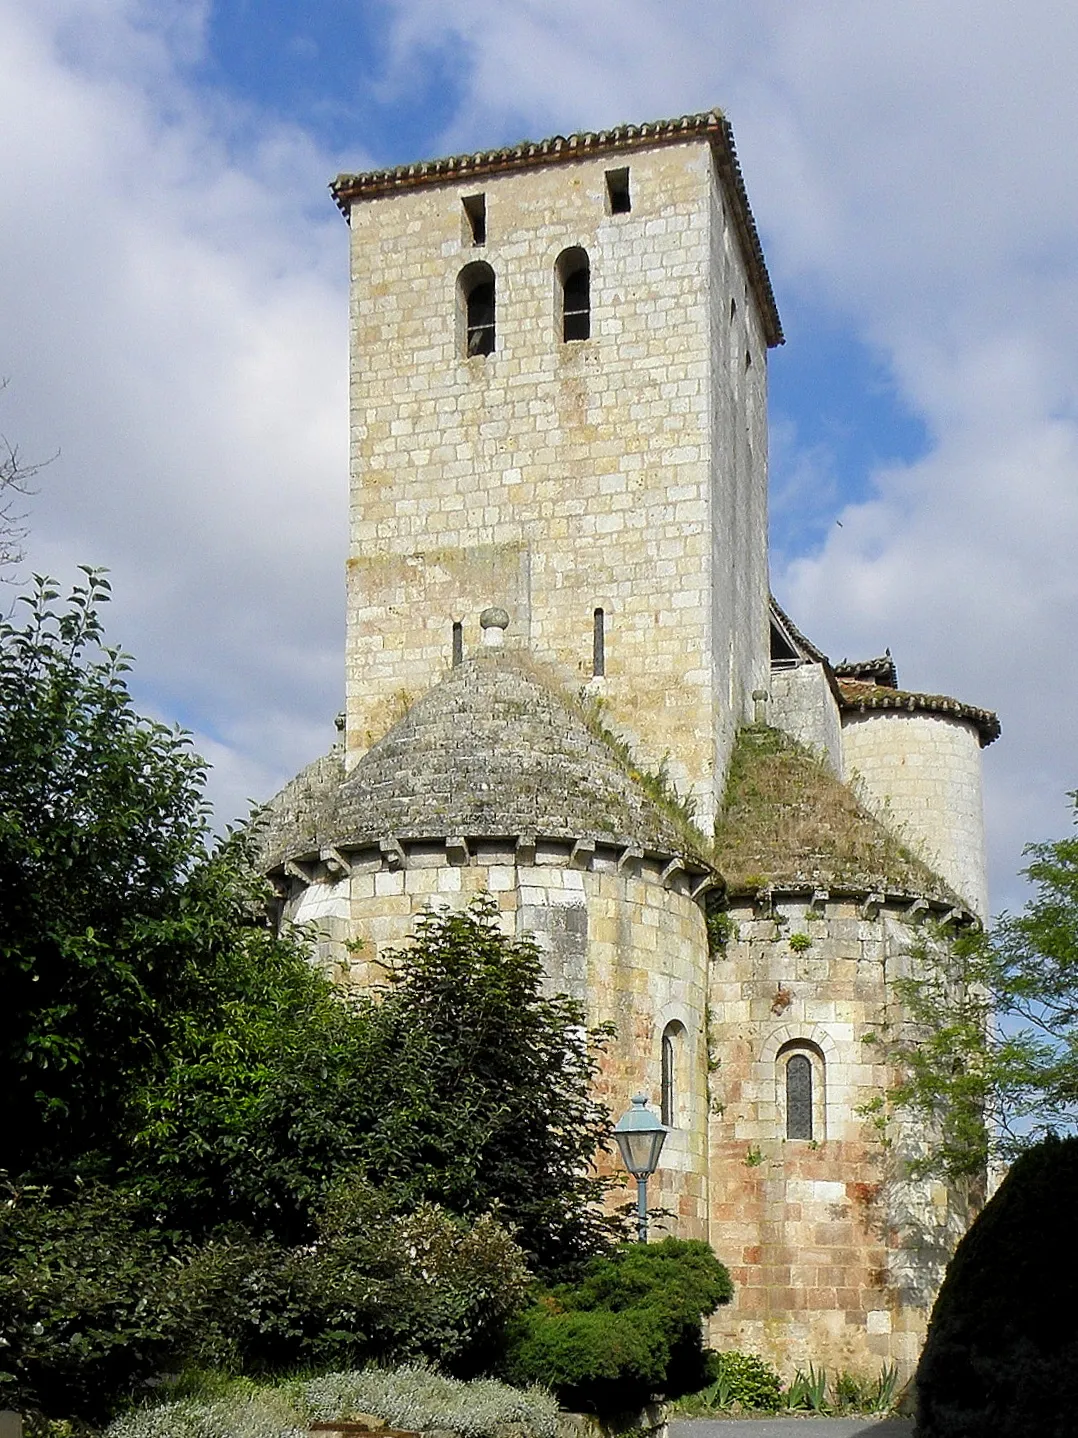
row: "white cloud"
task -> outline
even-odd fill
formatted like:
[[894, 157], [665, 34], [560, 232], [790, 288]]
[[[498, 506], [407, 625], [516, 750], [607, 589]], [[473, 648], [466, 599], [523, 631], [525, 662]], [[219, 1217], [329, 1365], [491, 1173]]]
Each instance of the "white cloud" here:
[[6, 330], [0, 370], [10, 377], [2, 424], [28, 457], [61, 454], [43, 473], [33, 510], [32, 564], [68, 574], [77, 561], [110, 567], [116, 597], [109, 630], [136, 654], [138, 693], [160, 713], [183, 718], [220, 762], [212, 787], [223, 819], [232, 818], [238, 790], [227, 774], [237, 771], [262, 794], [332, 740], [332, 716], [340, 704], [346, 473], [346, 232], [324, 192], [332, 161], [297, 132], [268, 126], [256, 147], [229, 152], [245, 118], [187, 88], [175, 63], [198, 48], [191, 6], [128, 6], [96, 0], [89, 27], [85, 5], [32, 6], [8, 2], [0, 7], [0, 179], [6, 199], [0, 219], [0, 297]]

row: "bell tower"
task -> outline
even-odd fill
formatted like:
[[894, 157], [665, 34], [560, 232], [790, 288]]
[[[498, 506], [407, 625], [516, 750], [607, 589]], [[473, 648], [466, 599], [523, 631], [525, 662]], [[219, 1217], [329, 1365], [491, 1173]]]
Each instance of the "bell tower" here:
[[411, 704], [480, 643], [479, 613], [494, 605], [508, 614], [505, 645], [525, 648], [567, 684], [603, 698], [610, 719], [647, 764], [663, 762], [706, 826], [713, 817], [736, 727], [752, 719], [752, 692], [767, 683], [768, 651], [766, 357], [782, 333], [726, 119], [715, 112], [338, 178], [332, 190], [351, 227], [351, 527], [348, 586], [346, 763], [350, 768]]

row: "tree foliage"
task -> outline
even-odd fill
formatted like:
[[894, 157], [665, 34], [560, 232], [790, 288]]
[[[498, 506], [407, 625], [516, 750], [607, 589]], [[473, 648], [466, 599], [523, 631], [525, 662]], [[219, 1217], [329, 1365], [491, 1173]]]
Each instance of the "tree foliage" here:
[[1078, 1281], [1078, 1257], [1073, 1240], [1073, 1217], [1078, 1201], [1078, 1139], [1046, 1140], [1023, 1153], [957, 1248], [936, 1302], [917, 1374], [918, 1433], [925, 1438], [965, 1438], [969, 1435], [991, 1434], [1006, 1438], [1074, 1433], [1078, 1395], [1078, 1313], [1073, 1300]]
[[0, 1079], [12, 1116], [4, 1158], [11, 1171], [55, 1176], [55, 1170], [110, 1145], [134, 1084], [156, 1068], [167, 1033], [167, 1011], [190, 1004], [201, 980], [192, 960], [203, 948], [199, 919], [187, 902], [190, 873], [205, 856], [204, 767], [182, 735], [136, 716], [125, 684], [126, 656], [104, 645], [98, 608], [109, 592], [104, 576], [88, 570], [64, 609], [55, 608], [58, 591], [44, 579], [23, 600], [29, 612], [27, 624], [0, 623], [0, 955], [4, 991], [0, 1011]]
[[1078, 1115], [1078, 836], [1053, 842], [1028, 846], [1029, 863], [1022, 872], [1033, 885], [1033, 896], [1021, 915], [1004, 915], [991, 932], [972, 931], [953, 939], [927, 929], [912, 947], [910, 974], [894, 983], [902, 1015], [899, 1027], [885, 1036], [889, 1054], [905, 1075], [889, 1097], [890, 1104], [920, 1120], [929, 1146], [914, 1168], [960, 1180], [976, 1180], [992, 1161], [1008, 1161], [1049, 1132], [1072, 1127]]

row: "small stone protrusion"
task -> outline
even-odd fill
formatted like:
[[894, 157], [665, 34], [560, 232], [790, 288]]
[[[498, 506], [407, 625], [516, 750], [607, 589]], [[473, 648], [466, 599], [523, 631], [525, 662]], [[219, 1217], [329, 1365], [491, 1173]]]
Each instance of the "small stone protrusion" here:
[[497, 647], [502, 645], [504, 638], [504, 633], [510, 622], [510, 617], [507, 611], [499, 606], [489, 606], [482, 611], [479, 620], [482, 644], [489, 647]]

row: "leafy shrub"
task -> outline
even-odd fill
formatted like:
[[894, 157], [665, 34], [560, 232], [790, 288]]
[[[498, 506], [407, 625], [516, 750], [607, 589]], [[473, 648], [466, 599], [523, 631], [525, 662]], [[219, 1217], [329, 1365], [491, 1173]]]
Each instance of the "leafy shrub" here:
[[653, 1245], [624, 1245], [610, 1256], [592, 1260], [578, 1285], [561, 1285], [546, 1292], [511, 1327], [505, 1374], [512, 1383], [538, 1382], [551, 1387], [568, 1406], [607, 1412], [637, 1407], [658, 1392], [670, 1397], [699, 1388], [708, 1375], [700, 1320], [733, 1295], [728, 1273], [705, 1242], [668, 1239]]
[[471, 1225], [429, 1204], [405, 1214], [393, 1213], [384, 1197], [355, 1182], [338, 1188], [319, 1220], [315, 1242], [297, 1249], [239, 1242], [208, 1245], [189, 1263], [180, 1280], [191, 1310], [200, 1313], [199, 1339], [187, 1352], [196, 1361], [260, 1373], [425, 1359], [474, 1372], [488, 1351], [499, 1349], [505, 1321], [522, 1306], [530, 1280], [520, 1248], [494, 1219], [484, 1216]]
[[243, 1380], [221, 1380], [215, 1375], [199, 1374], [193, 1394], [176, 1401], [144, 1407], [121, 1416], [106, 1431], [105, 1438], [306, 1438], [310, 1422], [348, 1419], [358, 1413], [375, 1413], [391, 1425], [417, 1431], [436, 1429], [449, 1430], [466, 1438], [494, 1438], [509, 1425], [534, 1438], [555, 1438], [559, 1409], [550, 1394], [538, 1389], [522, 1392], [492, 1380], [460, 1382], [422, 1366], [407, 1366], [397, 1369], [373, 1368], [329, 1373], [306, 1382], [262, 1387]]
[[755, 1355], [732, 1351], [725, 1351], [715, 1355], [716, 1378], [703, 1392], [704, 1406], [727, 1409], [737, 1406], [748, 1411], [776, 1411], [781, 1405], [782, 1384], [779, 1375], [770, 1365]]
[[90, 1187], [68, 1206], [52, 1207], [38, 1194], [10, 1191], [0, 1210], [0, 1406], [61, 1418], [75, 1416], [94, 1423], [108, 1416], [116, 1401], [157, 1368], [185, 1326], [183, 1306], [170, 1289], [175, 1270], [160, 1236], [141, 1223], [135, 1201], [103, 1188]]
[[559, 1411], [555, 1399], [542, 1388], [516, 1389], [489, 1378], [467, 1382], [451, 1379], [422, 1366], [407, 1366], [395, 1369], [370, 1368], [362, 1371], [325, 1374], [304, 1384], [302, 1391], [303, 1408], [311, 1420], [327, 1421], [359, 1412], [375, 1413], [393, 1426], [413, 1430], [448, 1429], [467, 1438], [492, 1438], [504, 1424], [519, 1427], [536, 1438], [554, 1438]]
[[1078, 1254], [1073, 1235], [1074, 1215], [1078, 1208], [1078, 1138], [1046, 1140], [1019, 1157], [995, 1195], [957, 1247], [936, 1302], [917, 1374], [918, 1429], [923, 1438], [957, 1438], [984, 1433], [1013, 1438], [1036, 1434], [1046, 1438], [1073, 1433], [1078, 1401]]

